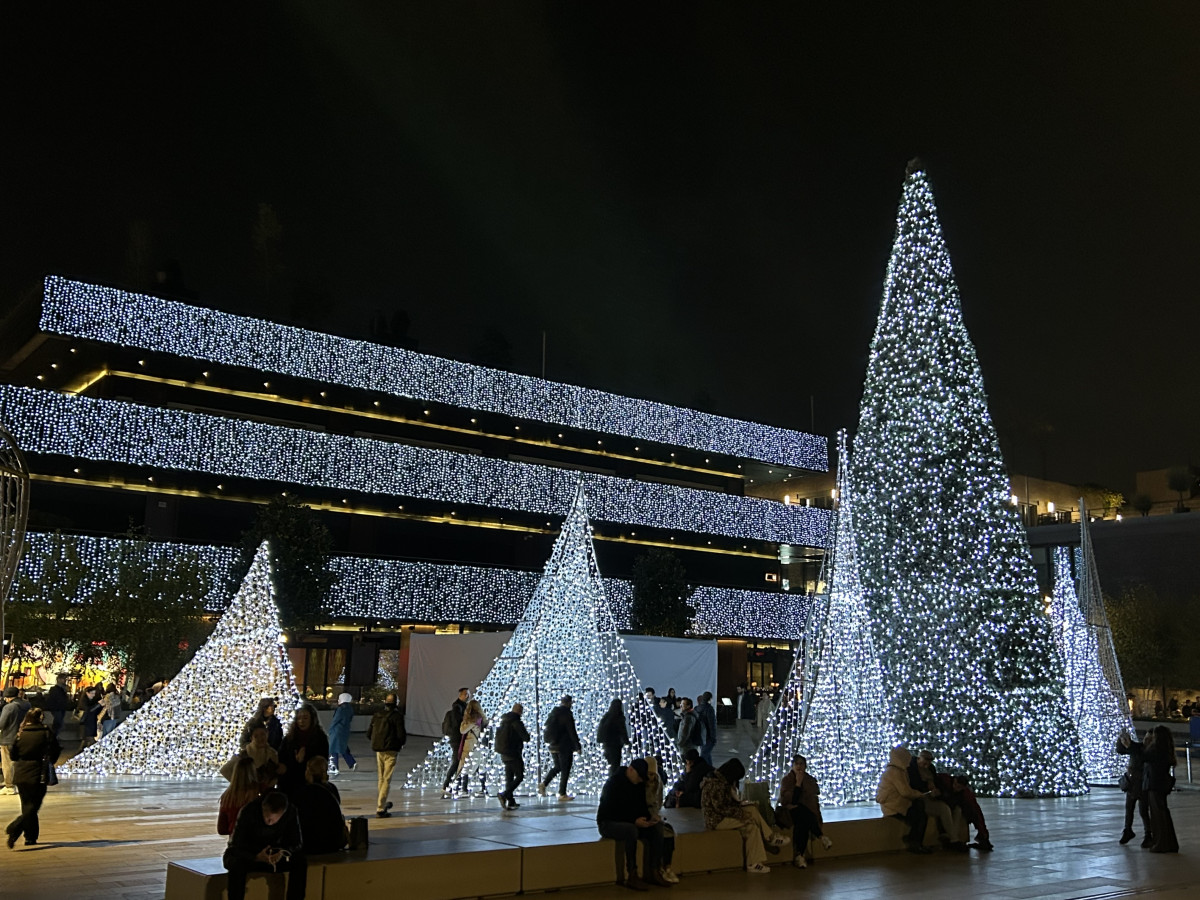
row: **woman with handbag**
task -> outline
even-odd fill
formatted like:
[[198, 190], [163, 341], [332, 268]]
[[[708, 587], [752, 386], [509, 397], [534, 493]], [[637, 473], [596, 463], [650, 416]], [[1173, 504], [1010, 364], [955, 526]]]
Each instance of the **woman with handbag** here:
[[31, 709], [24, 717], [13, 748], [14, 780], [21, 800], [21, 813], [7, 827], [7, 847], [13, 849], [18, 838], [24, 833], [26, 846], [37, 844], [40, 831], [39, 811], [49, 785], [58, 783], [53, 770], [61, 751], [53, 733], [44, 723], [42, 709]]
[[483, 731], [487, 726], [487, 720], [478, 701], [472, 698], [467, 706], [460, 725], [460, 746], [459, 765], [454, 776], [459, 778], [464, 792], [467, 790], [469, 775], [467, 768], [469, 757], [481, 739]]
[[779, 798], [775, 813], [777, 827], [781, 829], [793, 828], [793, 846], [795, 850], [794, 865], [799, 868], [805, 868], [807, 864], [805, 853], [810, 837], [819, 839], [827, 851], [833, 846], [829, 837], [823, 834], [822, 826], [823, 822], [819, 802], [819, 787], [815, 778], [807, 773], [807, 762], [804, 756], [796, 755], [793, 759], [793, 765], [781, 781]]

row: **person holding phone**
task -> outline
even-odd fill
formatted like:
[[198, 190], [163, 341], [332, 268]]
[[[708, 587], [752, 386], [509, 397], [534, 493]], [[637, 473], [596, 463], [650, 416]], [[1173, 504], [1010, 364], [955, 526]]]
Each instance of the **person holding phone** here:
[[244, 900], [247, 874], [252, 871], [288, 872], [286, 900], [304, 900], [306, 893], [307, 861], [303, 850], [301, 832], [297, 812], [283, 792], [273, 791], [245, 805], [240, 812], [223, 857], [223, 863], [228, 873], [228, 900]]

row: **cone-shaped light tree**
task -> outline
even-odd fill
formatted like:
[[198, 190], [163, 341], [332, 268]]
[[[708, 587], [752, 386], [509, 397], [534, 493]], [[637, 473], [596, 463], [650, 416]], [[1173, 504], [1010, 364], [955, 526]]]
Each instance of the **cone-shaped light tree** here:
[[835, 805], [872, 799], [894, 739], [887, 698], [871, 632], [870, 617], [859, 578], [852, 495], [845, 487], [850, 460], [845, 431], [838, 434], [837, 500], [821, 579], [824, 589], [813, 600], [799, 652], [784, 689], [780, 704], [768, 721], [763, 740], [747, 767], [752, 779], [770, 781], [773, 795], [796, 754], [805, 755], [810, 771], [821, 785], [821, 803]]
[[[570, 787], [577, 794], [598, 795], [609, 770], [595, 739], [597, 725], [615, 697], [623, 702], [631, 740], [625, 759], [660, 754], [666, 766], [664, 781], [669, 784], [681, 764], [670, 738], [642, 694], [622, 638], [616, 629], [596, 562], [582, 481], [533, 598], [493, 667], [474, 694], [489, 721], [482, 740], [463, 766], [475, 789], [482, 777], [490, 794], [503, 789], [503, 765], [491, 746], [500, 717], [518, 703], [524, 707], [524, 721], [533, 739], [525, 746], [526, 778], [520, 791], [533, 793], [537, 780], [552, 765], [541, 739], [545, 719], [563, 696], [570, 695], [582, 748], [572, 770]], [[441, 787], [451, 759], [450, 741], [440, 740], [407, 778], [406, 787]]]
[[963, 322], [960, 300], [929, 183], [919, 164], [913, 164], [905, 181], [878, 322], [870, 353], [851, 475], [864, 591], [867, 595], [898, 736], [912, 749], [930, 748], [942, 766], [970, 774], [977, 791], [1002, 795], [1063, 795], [1086, 791], [1076, 729], [1064, 706], [1062, 665], [1043, 611], [1025, 533], [1009, 500], [1008, 479], [987, 405], [979, 363]]
[[1054, 635], [1063, 658], [1067, 706], [1079, 733], [1088, 780], [1095, 783], [1116, 781], [1126, 769], [1126, 760], [1114, 750], [1122, 730], [1134, 731], [1125, 696], [1125, 692], [1100, 591], [1099, 578], [1092, 549], [1085, 505], [1081, 499], [1081, 544], [1078, 554], [1063, 546], [1054, 551], [1055, 581], [1049, 612]]
[[263, 695], [277, 698], [277, 714], [286, 724], [300, 702], [273, 595], [267, 542], [262, 543], [241, 586], [210, 637], [192, 659], [168, 685], [109, 734], [64, 764], [59, 771], [72, 775], [149, 774], [182, 777], [210, 777], [239, 750], [239, 738], [246, 721], [253, 716]]

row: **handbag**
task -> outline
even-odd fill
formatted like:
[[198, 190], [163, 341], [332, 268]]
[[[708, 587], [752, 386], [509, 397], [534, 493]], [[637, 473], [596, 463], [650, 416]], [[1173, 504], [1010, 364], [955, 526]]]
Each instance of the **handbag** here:
[[775, 824], [777, 828], [783, 830], [792, 828], [794, 824], [790, 810], [781, 804], [775, 807], [774, 812]]
[[1119, 789], [1124, 792], [1128, 792], [1131, 786], [1131, 780], [1129, 772], [1121, 773], [1118, 783]]
[[43, 758], [43, 764], [40, 781], [43, 785], [53, 786], [58, 784], [58, 780], [53, 762], [52, 762], [48, 756]]
[[352, 851], [366, 849], [369, 843], [368, 822], [367, 817], [358, 816], [348, 819], [348, 849]]

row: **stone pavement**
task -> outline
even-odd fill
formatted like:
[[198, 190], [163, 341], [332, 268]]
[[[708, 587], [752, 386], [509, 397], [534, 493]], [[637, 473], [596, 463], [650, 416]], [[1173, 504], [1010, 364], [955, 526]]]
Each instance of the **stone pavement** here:
[[[836, 895], [839, 900], [918, 897], [933, 900], [1113, 898], [1138, 894], [1161, 900], [1200, 896], [1200, 792], [1177, 792], [1170, 797], [1182, 850], [1178, 855], [1149, 854], [1138, 848], [1139, 839], [1124, 847], [1118, 845], [1124, 798], [1116, 789], [1096, 789], [1090, 796], [1057, 800], [983, 800], [996, 849], [991, 855], [937, 853], [920, 858], [903, 853], [825, 861], [804, 871], [778, 865], [768, 877], [733, 873], [688, 878], [671, 890], [694, 900], [737, 893], [760, 894], [794, 892]], [[215, 834], [217, 798], [225, 785], [221, 780], [175, 782], [152, 778], [68, 778], [50, 791], [42, 812], [42, 844], [9, 852], [0, 846], [0, 899], [13, 900], [66, 896], [77, 900], [163, 897], [167, 860], [220, 855], [225, 839]], [[370, 818], [371, 832], [430, 824], [455, 825], [468, 837], [476, 822], [493, 823], [502, 814], [494, 798], [444, 802], [438, 793], [393, 789], [394, 817], [384, 820]], [[337, 778], [347, 815], [373, 815], [375, 784], [373, 753], [360, 757], [360, 770]], [[523, 798], [518, 817], [591, 814], [595, 801], [581, 800], [559, 804], [555, 799]], [[422, 758], [429, 743], [415, 738], [401, 756], [394, 784]], [[616, 886], [570, 891], [572, 900], [629, 896]], [[0, 796], [0, 821], [8, 822], [18, 811], [17, 797]]]

